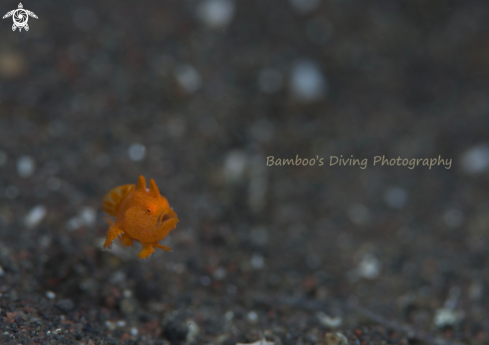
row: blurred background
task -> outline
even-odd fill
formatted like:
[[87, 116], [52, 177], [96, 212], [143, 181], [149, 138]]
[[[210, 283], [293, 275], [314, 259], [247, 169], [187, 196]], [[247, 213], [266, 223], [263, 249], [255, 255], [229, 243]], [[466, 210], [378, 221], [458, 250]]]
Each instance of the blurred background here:
[[[489, 3], [482, 1], [293, 0], [69, 1], [42, 0], [22, 4], [40, 18], [29, 18], [30, 31], [11, 31], [12, 17], [0, 21], [0, 293], [1, 331], [4, 343], [24, 341], [81, 342], [88, 344], [220, 344], [251, 343], [263, 336], [277, 344], [316, 344], [327, 331], [339, 330], [353, 343], [423, 343], [435, 338], [470, 344], [488, 344], [488, 265], [489, 199], [487, 195], [489, 163], [489, 24]], [[154, 179], [181, 221], [163, 243], [173, 247], [173, 253], [158, 251], [146, 260], [138, 260], [139, 246], [101, 251], [108, 226], [102, 220], [101, 200], [107, 191], [121, 184], [136, 183], [139, 175]], [[451, 168], [372, 166], [374, 155], [389, 158], [452, 158]], [[324, 166], [267, 166], [267, 157], [294, 159], [324, 157]], [[362, 315], [347, 305], [355, 303], [386, 319], [412, 328], [409, 332]], [[330, 155], [369, 159], [368, 167], [328, 165]], [[292, 298], [318, 302], [318, 310], [307, 310], [304, 305], [274, 300]], [[2, 14], [19, 7], [16, 1], [7, 0], [0, 5]]]

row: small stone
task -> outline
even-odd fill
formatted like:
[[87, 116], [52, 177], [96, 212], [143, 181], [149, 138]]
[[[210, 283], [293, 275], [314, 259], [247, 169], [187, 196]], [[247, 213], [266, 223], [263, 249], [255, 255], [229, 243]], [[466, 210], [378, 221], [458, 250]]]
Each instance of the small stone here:
[[371, 254], [368, 254], [363, 257], [362, 261], [361, 261], [357, 271], [360, 276], [369, 279], [373, 279], [377, 277], [380, 273], [381, 265], [379, 261], [376, 257]]
[[19, 195], [19, 191], [17, 187], [12, 185], [6, 187], [4, 193], [6, 197], [10, 199], [14, 199]]
[[227, 311], [224, 316], [225, 320], [229, 322], [230, 321], [234, 318], [234, 312], [232, 311]]
[[128, 298], [132, 297], [132, 291], [128, 289], [124, 289], [126, 290], [123, 290], [123, 296], [124, 298]]
[[458, 320], [458, 315], [455, 310], [454, 310], [450, 308], [441, 308], [437, 310], [436, 311], [434, 321], [435, 326], [439, 328], [442, 328], [446, 326], [452, 326], [456, 324]]
[[489, 169], [489, 144], [484, 143], [473, 147], [467, 150], [462, 156], [462, 167], [465, 173], [470, 174], [478, 174], [485, 171]]
[[57, 308], [64, 312], [68, 312], [74, 309], [74, 302], [70, 299], [64, 299], [57, 302], [56, 305]]
[[51, 300], [55, 299], [56, 295], [55, 293], [51, 291], [47, 291], [45, 294], [46, 297]]
[[209, 276], [205, 275], [200, 278], [200, 283], [204, 286], [209, 286], [211, 284], [212, 280]]
[[247, 163], [247, 157], [245, 153], [241, 151], [232, 151], [227, 154], [224, 164], [224, 168], [223, 170], [225, 178], [228, 183], [235, 183], [241, 181], [244, 175], [245, 170]]
[[235, 11], [235, 6], [233, 2], [229, 0], [203, 0], [197, 10], [197, 14], [201, 21], [210, 28], [216, 29], [223, 28], [230, 24], [233, 18]]
[[90, 207], [83, 207], [80, 212], [79, 215], [80, 220], [82, 221], [84, 225], [88, 226], [92, 226], [95, 223], [96, 219], [96, 212], [94, 208]]
[[137, 305], [135, 301], [131, 298], [124, 298], [120, 303], [120, 309], [123, 314], [128, 316], [132, 314], [133, 314], [137, 307]]
[[[348, 345], [348, 340], [344, 334], [337, 332], [334, 333], [330, 332], [325, 334], [325, 340], [324, 345]], [[323, 345], [320, 343], [319, 343], [319, 344]]]
[[29, 228], [32, 228], [36, 226], [43, 220], [47, 213], [47, 210], [45, 206], [41, 205], [37, 205], [25, 216], [24, 221], [25, 226]]
[[76, 8], [73, 16], [73, 21], [76, 27], [86, 32], [91, 31], [96, 26], [98, 22], [98, 18], [96, 12], [92, 9], [88, 7], [80, 7]]
[[18, 159], [17, 164], [17, 172], [20, 177], [25, 178], [32, 176], [35, 170], [35, 162], [33, 158], [29, 156], [22, 156]]
[[269, 141], [273, 138], [275, 129], [274, 130], [274, 126], [272, 122], [266, 119], [259, 119], [251, 126], [249, 131], [251, 136], [253, 139], [261, 142], [265, 142]]
[[455, 228], [459, 227], [463, 224], [464, 218], [463, 212], [461, 210], [457, 209], [448, 209], [444, 214], [444, 220], [446, 224], [453, 228]]
[[352, 222], [358, 225], [363, 225], [368, 222], [369, 218], [370, 218], [368, 209], [363, 205], [359, 204], [354, 204], [348, 208], [348, 215]]
[[202, 83], [202, 79], [200, 74], [193, 66], [189, 65], [182, 65], [175, 70], [175, 76], [180, 86], [184, 89], [186, 93], [190, 94], [195, 92], [201, 87]]
[[263, 227], [257, 227], [250, 230], [250, 239], [254, 244], [258, 245], [263, 246], [267, 244], [269, 239], [269, 236], [267, 228]]
[[258, 321], [258, 315], [255, 311], [251, 311], [247, 314], [247, 318], [250, 322], [254, 323]]
[[108, 320], [105, 323], [106, 327], [111, 331], [115, 330], [116, 329], [116, 325], [115, 323]]
[[188, 330], [187, 334], [186, 339], [188, 342], [193, 342], [199, 333], [200, 329], [198, 325], [195, 321], [191, 320], [187, 320], [186, 322]]
[[53, 177], [49, 178], [46, 184], [48, 189], [49, 189], [52, 191], [58, 191], [61, 186], [61, 180], [56, 177]]
[[131, 160], [136, 162], [141, 161], [145, 158], [146, 154], [146, 147], [143, 145], [139, 143], [134, 143], [129, 147], [128, 152], [129, 157]]
[[15, 78], [20, 76], [25, 73], [27, 65], [24, 56], [15, 52], [9, 51], [5, 51], [0, 54], [0, 76], [7, 78]]
[[337, 316], [338, 317], [331, 317], [322, 312], [317, 312], [317, 316], [321, 324], [326, 327], [333, 328], [337, 328], [341, 326], [343, 321], [341, 317]]
[[220, 267], [216, 269], [213, 275], [216, 280], [222, 280], [226, 275], [226, 270], [222, 267]]
[[407, 199], [407, 194], [405, 190], [401, 188], [397, 187], [392, 187], [387, 190], [385, 194], [384, 199], [387, 205], [391, 208], [396, 209], [400, 209], [404, 207], [406, 203]]
[[269, 94], [275, 93], [279, 91], [283, 87], [284, 79], [283, 75], [278, 70], [271, 68], [266, 68], [261, 70], [258, 76], [258, 85], [261, 92]]
[[212, 116], [208, 116], [204, 118], [199, 122], [199, 129], [201, 133], [207, 136], [211, 136], [215, 134], [218, 130], [218, 122]]
[[251, 343], [236, 343], [236, 345], [272, 345], [276, 344], [274, 342], [270, 342], [268, 341], [264, 338], [261, 339], [255, 342]]
[[316, 101], [324, 96], [326, 92], [326, 82], [321, 72], [313, 62], [305, 60], [296, 63], [292, 70], [291, 83], [290, 85], [293, 96], [299, 101], [308, 102]]
[[130, 334], [133, 336], [137, 336], [139, 333], [137, 328], [136, 327], [132, 327], [130, 330]]
[[256, 270], [261, 270], [264, 266], [264, 259], [262, 255], [256, 253], [252, 255], [251, 262], [251, 266]]

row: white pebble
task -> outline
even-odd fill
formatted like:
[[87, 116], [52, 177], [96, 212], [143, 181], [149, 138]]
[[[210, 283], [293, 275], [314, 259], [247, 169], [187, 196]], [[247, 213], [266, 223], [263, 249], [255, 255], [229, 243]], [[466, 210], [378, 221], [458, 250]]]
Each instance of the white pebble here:
[[115, 330], [116, 326], [116, 324], [115, 323], [108, 320], [105, 323], [106, 327], [110, 330], [112, 331]]
[[189, 65], [182, 65], [175, 70], [175, 76], [180, 86], [189, 94], [196, 92], [200, 88], [202, 84], [202, 79], [200, 74], [193, 66]]
[[235, 11], [235, 6], [233, 2], [229, 0], [203, 0], [200, 4], [197, 10], [197, 14], [204, 24], [211, 28], [221, 28], [225, 27], [232, 21]]
[[216, 280], [221, 280], [225, 277], [227, 272], [226, 271], [223, 267], [220, 267], [216, 269], [213, 275]]
[[35, 170], [35, 161], [29, 156], [23, 156], [18, 159], [17, 164], [17, 171], [19, 176], [23, 178], [26, 178], [32, 176]]
[[321, 72], [315, 64], [310, 61], [305, 60], [295, 64], [292, 71], [291, 84], [291, 90], [295, 98], [304, 102], [311, 102], [319, 99], [323, 97], [326, 91], [326, 82]]
[[362, 261], [361, 261], [357, 271], [360, 276], [368, 279], [372, 279], [376, 278], [379, 274], [380, 273], [381, 265], [379, 261], [376, 257], [371, 254], [368, 254], [364, 256]]
[[36, 226], [43, 220], [46, 215], [47, 211], [46, 207], [42, 205], [38, 205], [31, 209], [31, 211], [25, 216], [24, 220], [24, 224], [29, 228], [32, 228]]
[[444, 214], [444, 219], [445, 223], [451, 227], [455, 228], [460, 226], [462, 225], [464, 220], [464, 216], [462, 211], [458, 209], [448, 209]]
[[83, 207], [80, 212], [79, 214], [79, 218], [83, 223], [84, 225], [89, 226], [93, 225], [95, 223], [96, 219], [96, 212], [94, 208], [90, 207]]
[[2, 166], [6, 164], [7, 160], [7, 156], [5, 152], [1, 151], [0, 152], [0, 166]]
[[358, 225], [362, 225], [368, 222], [369, 218], [370, 218], [368, 209], [363, 205], [359, 204], [355, 204], [351, 206], [350, 206], [348, 210], [348, 214], [352, 222]]
[[67, 221], [67, 226], [68, 230], [75, 230], [83, 226], [87, 226], [87, 227], [91, 226], [95, 224], [96, 218], [96, 211], [91, 207], [84, 207], [83, 206], [76, 217], [70, 218], [68, 222]]
[[186, 340], [191, 343], [194, 341], [198, 334], [200, 329], [198, 325], [195, 321], [191, 320], [187, 320], [186, 322], [187, 326], [187, 335]]
[[277, 92], [282, 88], [284, 79], [281, 73], [275, 69], [270, 68], [266, 68], [261, 70], [258, 77], [258, 85], [261, 92], [270, 94]]
[[132, 291], [128, 289], [125, 289], [123, 292], [123, 296], [124, 298], [128, 298], [132, 297]]
[[114, 284], [118, 284], [124, 282], [126, 279], [126, 275], [124, 271], [118, 270], [120, 271], [116, 271], [112, 276], [111, 275], [110, 282]]
[[263, 268], [264, 266], [264, 259], [262, 255], [256, 253], [252, 255], [251, 261], [251, 265], [255, 270], [259, 270]]
[[480, 173], [489, 169], [489, 144], [480, 144], [469, 149], [463, 154], [462, 159], [462, 167], [464, 171], [468, 174], [476, 174]]
[[478, 301], [483, 295], [483, 286], [480, 282], [476, 281], [475, 281], [470, 285], [469, 290], [469, 294], [468, 292], [469, 298], [473, 301]]
[[126, 322], [123, 320], [119, 320], [121, 321], [117, 321], [117, 323], [116, 323], [119, 328], [122, 328], [126, 326]]
[[47, 291], [45, 294], [46, 297], [51, 300], [55, 299], [56, 295], [55, 293], [51, 291]]
[[145, 158], [146, 154], [146, 150], [145, 146], [139, 143], [134, 143], [129, 147], [128, 152], [129, 158], [133, 161], [141, 161]]
[[436, 311], [434, 320], [435, 326], [441, 328], [445, 326], [452, 326], [457, 323], [458, 319], [459, 319], [457, 314], [455, 310], [447, 308], [441, 308], [437, 310]]
[[397, 187], [392, 187], [387, 190], [384, 196], [384, 199], [387, 205], [391, 208], [396, 209], [400, 209], [404, 207], [406, 203], [407, 199], [407, 194], [405, 190], [401, 188]]
[[234, 312], [232, 311], [227, 311], [224, 316], [225, 320], [227, 321], [231, 321], [234, 317]]
[[139, 333], [137, 328], [133, 327], [130, 329], [130, 334], [133, 336], [137, 336], [138, 334]]
[[254, 323], [255, 322], [258, 320], [258, 314], [254, 311], [250, 311], [247, 315], [247, 317], [249, 321]]
[[224, 164], [224, 176], [227, 182], [230, 183], [239, 182], [243, 178], [245, 170], [247, 163], [247, 157], [245, 153], [241, 151], [236, 151], [229, 152], [226, 158]]
[[67, 225], [66, 225], [68, 230], [73, 231], [71, 230], [75, 230], [81, 227], [82, 225], [82, 223], [79, 217], [73, 217], [68, 220]]
[[317, 316], [321, 324], [326, 327], [333, 328], [337, 328], [341, 326], [343, 321], [341, 317], [337, 316], [338, 317], [331, 317], [322, 312], [317, 312]]
[[299, 13], [304, 14], [309, 12], [315, 9], [319, 6], [321, 1], [319, 0], [289, 0], [292, 5]]

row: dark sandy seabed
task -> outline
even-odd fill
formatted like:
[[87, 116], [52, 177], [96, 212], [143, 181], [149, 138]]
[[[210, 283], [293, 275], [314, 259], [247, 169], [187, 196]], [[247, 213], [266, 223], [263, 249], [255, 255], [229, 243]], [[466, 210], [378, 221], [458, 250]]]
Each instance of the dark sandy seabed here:
[[[45, 1], [23, 4], [40, 18], [29, 20], [30, 32], [12, 32], [10, 19], [2, 20], [0, 30], [0, 344], [220, 344], [253, 343], [264, 337], [275, 345], [412, 344], [489, 344], [488, 261], [489, 207], [488, 150], [489, 4], [485, 1], [224, 0], [211, 3], [196, 1]], [[159, 250], [146, 260], [138, 260], [139, 245], [101, 250], [107, 229], [100, 204], [106, 192], [118, 185], [135, 183], [140, 174], [155, 180], [181, 220], [164, 243], [174, 249], [169, 253]], [[452, 167], [372, 166], [374, 155], [392, 158], [451, 158]], [[324, 166], [267, 166], [267, 158], [324, 158]], [[329, 165], [329, 156], [368, 158], [368, 167]], [[18, 5], [9, 0], [0, 6], [5, 13]]]

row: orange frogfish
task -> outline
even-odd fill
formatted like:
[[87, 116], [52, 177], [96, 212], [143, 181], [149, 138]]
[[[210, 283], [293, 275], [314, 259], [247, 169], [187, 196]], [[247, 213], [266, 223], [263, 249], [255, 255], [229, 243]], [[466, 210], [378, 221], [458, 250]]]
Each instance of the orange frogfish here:
[[103, 202], [102, 209], [109, 215], [116, 218], [114, 222], [105, 217], [110, 226], [108, 230], [106, 240], [103, 246], [105, 248], [110, 248], [113, 241], [119, 236], [123, 245], [128, 246], [132, 246], [134, 241], [139, 241], [142, 245], [142, 249], [138, 255], [141, 259], [148, 257], [155, 251], [155, 247], [171, 252], [171, 248], [157, 243], [166, 238], [170, 231], [174, 229], [179, 221], [175, 212], [170, 207], [166, 198], [161, 195], [157, 186], [154, 180], [150, 178], [150, 188], [146, 189], [146, 181], [144, 177], [140, 175], [137, 185], [129, 184], [119, 186], [113, 189], [104, 197]]

